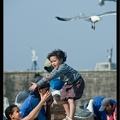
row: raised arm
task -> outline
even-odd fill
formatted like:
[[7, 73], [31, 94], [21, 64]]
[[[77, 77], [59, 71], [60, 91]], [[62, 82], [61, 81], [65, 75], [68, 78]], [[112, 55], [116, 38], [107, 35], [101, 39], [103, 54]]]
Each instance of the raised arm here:
[[51, 94], [51, 93], [52, 92], [48, 91], [42, 96], [41, 92], [40, 94], [41, 100], [37, 106], [29, 113], [30, 114], [21, 120], [33, 120], [38, 116], [39, 112], [46, 101], [50, 98]]

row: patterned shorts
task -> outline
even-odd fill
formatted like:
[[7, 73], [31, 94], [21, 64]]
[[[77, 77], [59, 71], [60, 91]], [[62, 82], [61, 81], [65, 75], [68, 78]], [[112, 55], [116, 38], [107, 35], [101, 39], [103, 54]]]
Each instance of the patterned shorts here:
[[82, 97], [85, 86], [85, 84], [83, 78], [81, 77], [76, 83], [69, 85], [67, 85], [67, 84], [63, 86], [61, 95], [61, 99], [62, 103], [65, 103], [69, 100], [67, 99], [72, 99], [76, 100], [81, 98]]

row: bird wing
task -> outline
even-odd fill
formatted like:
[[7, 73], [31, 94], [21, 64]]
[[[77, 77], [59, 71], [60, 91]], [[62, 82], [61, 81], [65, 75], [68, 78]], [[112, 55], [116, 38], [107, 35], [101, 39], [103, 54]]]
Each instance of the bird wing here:
[[105, 1], [110, 1], [117, 2], [117, 0], [99, 0], [99, 5], [102, 6], [105, 4]]
[[99, 5], [102, 6], [105, 4], [104, 1], [105, 0], [99, 0]]
[[71, 21], [75, 19], [73, 18], [64, 18], [56, 16], [57, 19], [63, 21]]
[[91, 18], [89, 17], [85, 18], [82, 19], [89, 22], [91, 22]]
[[87, 17], [87, 16], [83, 18], [85, 21], [91, 22], [93, 20], [90, 20], [94, 18], [95, 19], [97, 17], [101, 17], [109, 15], [116, 15], [116, 11], [109, 11], [101, 14], [90, 16]]
[[109, 15], [116, 15], [116, 11], [110, 11], [97, 15], [101, 17]]
[[107, 1], [111, 1], [116, 2], [118, 0], [104, 0]]
[[88, 17], [84, 15], [80, 15], [78, 16], [77, 16], [69, 18], [64, 18], [56, 16], [55, 18], [56, 18], [61, 21], [70, 21], [78, 19], [86, 18]]

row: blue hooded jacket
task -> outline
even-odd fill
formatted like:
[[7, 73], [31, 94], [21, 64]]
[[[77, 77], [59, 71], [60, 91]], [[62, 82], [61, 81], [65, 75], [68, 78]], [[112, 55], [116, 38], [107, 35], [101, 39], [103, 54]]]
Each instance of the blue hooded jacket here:
[[106, 112], [104, 111], [99, 111], [99, 109], [101, 105], [102, 100], [106, 97], [94, 97], [93, 100], [94, 100], [93, 107], [95, 116], [99, 119], [97, 120], [106, 120]]
[[[39, 102], [39, 98], [38, 98], [33, 94], [31, 95], [25, 100], [23, 104], [20, 108], [20, 110], [22, 113], [22, 118], [26, 117], [38, 104]], [[37, 120], [47, 120], [44, 107], [42, 107], [42, 108], [38, 115]]]

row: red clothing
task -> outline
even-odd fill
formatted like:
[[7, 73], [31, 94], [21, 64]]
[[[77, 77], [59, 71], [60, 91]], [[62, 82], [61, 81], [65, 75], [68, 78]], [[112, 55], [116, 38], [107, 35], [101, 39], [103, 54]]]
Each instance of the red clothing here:
[[107, 119], [108, 120], [117, 120], [117, 112], [116, 108], [117, 110], [116, 105], [113, 106], [113, 111], [109, 114], [106, 115]]
[[66, 103], [67, 102], [69, 98], [76, 100], [80, 99], [82, 97], [85, 86], [85, 84], [83, 78], [81, 77], [77, 82], [70, 85], [65, 84], [62, 88], [61, 99], [62, 103]]

